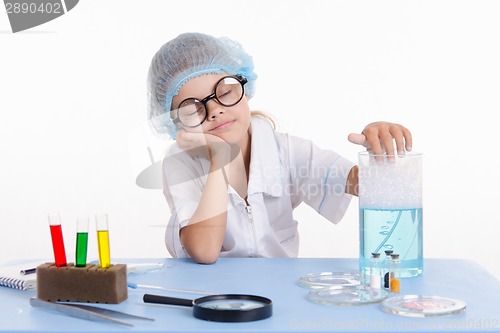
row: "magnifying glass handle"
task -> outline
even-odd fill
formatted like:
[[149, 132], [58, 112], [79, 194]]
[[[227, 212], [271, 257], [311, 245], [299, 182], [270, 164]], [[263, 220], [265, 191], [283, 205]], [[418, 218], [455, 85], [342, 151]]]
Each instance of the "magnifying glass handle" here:
[[188, 299], [176, 298], [172, 297], [162, 296], [150, 294], [144, 294], [143, 299], [144, 302], [147, 303], [165, 304], [172, 305], [185, 306], [192, 307], [193, 305], [193, 301]]

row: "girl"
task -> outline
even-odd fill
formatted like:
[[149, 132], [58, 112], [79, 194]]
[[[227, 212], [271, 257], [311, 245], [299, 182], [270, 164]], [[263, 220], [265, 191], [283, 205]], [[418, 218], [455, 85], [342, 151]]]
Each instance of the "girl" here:
[[[357, 167], [351, 162], [332, 151], [319, 149], [311, 141], [276, 132], [271, 118], [265, 114], [250, 111], [248, 101], [254, 94], [256, 77], [251, 58], [236, 41], [197, 33], [186, 33], [178, 36], [161, 47], [152, 60], [148, 75], [149, 102], [148, 117], [153, 130], [159, 135], [167, 135], [176, 140], [165, 157], [163, 163], [164, 194], [171, 210], [171, 216], [166, 233], [166, 245], [172, 257], [190, 257], [199, 263], [213, 264], [219, 257], [297, 257], [299, 242], [296, 222], [293, 217], [293, 209], [303, 201], [333, 223], [340, 221], [353, 195], [357, 195]], [[404, 126], [386, 122], [376, 122], [365, 127], [361, 134], [350, 134], [349, 141], [363, 145], [376, 154], [394, 154], [394, 141], [398, 154], [411, 149], [411, 134]]]

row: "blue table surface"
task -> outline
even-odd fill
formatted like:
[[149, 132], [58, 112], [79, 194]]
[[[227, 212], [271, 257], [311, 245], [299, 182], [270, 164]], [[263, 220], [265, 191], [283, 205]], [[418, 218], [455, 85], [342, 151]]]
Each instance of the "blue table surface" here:
[[220, 259], [214, 265], [200, 265], [186, 259], [142, 259], [116, 260], [120, 263], [164, 262], [166, 267], [160, 271], [144, 274], [128, 275], [129, 282], [173, 288], [203, 290], [225, 293], [252, 294], [268, 297], [273, 301], [273, 316], [265, 320], [242, 323], [222, 323], [203, 321], [193, 317], [192, 308], [177, 306], [143, 303], [142, 298], [145, 293], [167, 295], [194, 299], [201, 295], [130, 288], [128, 300], [116, 305], [97, 305], [101, 307], [153, 318], [154, 322], [127, 320], [135, 326], [129, 327], [108, 323], [96, 322], [70, 317], [57, 313], [29, 306], [29, 298], [36, 296], [36, 290], [23, 291], [0, 287], [0, 332], [110, 332], [117, 331], [160, 332], [313, 332], [336, 331], [342, 332], [361, 331], [402, 331], [417, 332], [440, 331], [500, 331], [500, 282], [482, 267], [473, 261], [453, 259], [425, 259], [423, 276], [401, 280], [401, 295], [415, 294], [440, 296], [464, 300], [467, 304], [466, 312], [448, 317], [420, 318], [403, 317], [384, 312], [380, 303], [360, 306], [331, 306], [314, 303], [306, 299], [309, 289], [299, 286], [298, 281], [302, 275], [317, 272], [358, 272], [357, 259], [322, 258], [274, 259], [246, 259]]

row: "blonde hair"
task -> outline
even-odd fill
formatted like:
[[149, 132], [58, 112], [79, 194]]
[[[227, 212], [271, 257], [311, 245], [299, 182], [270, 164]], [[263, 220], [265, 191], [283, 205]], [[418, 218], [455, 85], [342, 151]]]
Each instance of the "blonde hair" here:
[[252, 117], [254, 116], [261, 117], [267, 120], [271, 125], [274, 130], [277, 130], [278, 128], [278, 123], [276, 118], [270, 114], [266, 112], [262, 111], [251, 111], [251, 115]]

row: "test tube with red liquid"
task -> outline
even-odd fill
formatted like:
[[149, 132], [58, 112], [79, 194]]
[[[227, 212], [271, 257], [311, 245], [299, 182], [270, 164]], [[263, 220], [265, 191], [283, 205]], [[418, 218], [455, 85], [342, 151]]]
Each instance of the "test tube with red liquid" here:
[[58, 212], [48, 213], [48, 217], [51, 235], [54, 254], [55, 262], [56, 267], [62, 267], [67, 265], [66, 256], [63, 237], [61, 223], [60, 215]]

